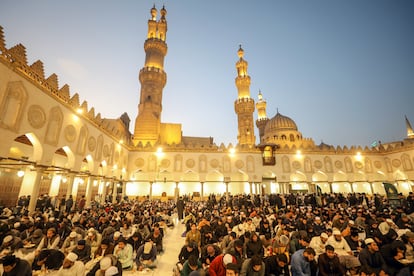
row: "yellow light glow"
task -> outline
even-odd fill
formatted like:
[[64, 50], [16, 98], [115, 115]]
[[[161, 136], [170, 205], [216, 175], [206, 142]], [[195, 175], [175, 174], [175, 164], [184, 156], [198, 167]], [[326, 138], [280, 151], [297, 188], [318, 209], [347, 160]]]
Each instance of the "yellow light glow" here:
[[236, 149], [232, 147], [232, 148], [229, 149], [229, 154], [230, 156], [234, 156], [236, 152]]
[[359, 161], [363, 159], [362, 158], [361, 152], [357, 152], [355, 156], [355, 159]]
[[299, 159], [303, 158], [303, 156], [300, 150], [297, 150], [296, 153], [296, 158]]
[[62, 182], [65, 183], [67, 182], [67, 178], [66, 177], [62, 177]]
[[74, 122], [78, 122], [79, 121], [79, 117], [77, 115], [73, 114], [72, 113], [72, 118]]
[[81, 114], [83, 113], [83, 109], [82, 108], [78, 108], [76, 111], [76, 113]]

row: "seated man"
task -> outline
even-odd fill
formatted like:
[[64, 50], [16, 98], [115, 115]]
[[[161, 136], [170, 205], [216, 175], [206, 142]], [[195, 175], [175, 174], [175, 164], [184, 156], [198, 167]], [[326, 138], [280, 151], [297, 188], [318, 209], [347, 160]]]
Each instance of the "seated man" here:
[[221, 254], [221, 250], [220, 249], [217, 245], [209, 244], [207, 245], [206, 245], [202, 252], [201, 256], [201, 260], [202, 264], [204, 270], [208, 271], [208, 268], [211, 263], [214, 259], [216, 257]]
[[299, 250], [294, 253], [291, 258], [291, 270], [292, 276], [309, 275], [311, 275], [311, 264], [314, 260], [316, 254], [314, 249], [309, 247], [308, 248]]
[[194, 271], [198, 271], [202, 269], [202, 265], [198, 258], [193, 255], [190, 255], [187, 261], [184, 262], [183, 268], [180, 273], [180, 276], [188, 276]]
[[385, 271], [387, 270], [386, 264], [380, 252], [379, 253], [379, 248], [376, 242], [371, 238], [367, 238], [365, 241], [366, 246], [360, 253], [358, 257], [360, 261], [362, 267], [370, 267], [376, 275], [386, 275]]
[[25, 260], [24, 260], [17, 258], [13, 255], [7, 255], [2, 259], [3, 269], [4, 271], [2, 275], [5, 276], [13, 275], [24, 276], [30, 276], [32, 275], [32, 271], [30, 267], [30, 264]]
[[264, 259], [265, 267], [265, 275], [271, 275], [276, 276], [283, 275], [285, 276], [290, 275], [289, 264], [286, 254], [279, 254], [277, 255], [273, 255], [269, 256]]
[[73, 249], [72, 252], [78, 255], [78, 260], [83, 262], [84, 264], [87, 262], [91, 259], [91, 249], [90, 245], [86, 244], [86, 241], [84, 240], [79, 240], [76, 248]]
[[136, 260], [135, 260], [137, 264], [138, 270], [141, 271], [145, 268], [154, 268], [156, 267], [156, 263], [157, 251], [155, 244], [151, 240], [147, 240], [143, 245], [141, 245], [137, 252]]
[[115, 246], [113, 255], [117, 257], [119, 261], [122, 265], [123, 270], [127, 270], [132, 268], [133, 262], [133, 250], [131, 245], [127, 243], [125, 239], [124, 238], [120, 238], [117, 245]]
[[39, 255], [35, 257], [35, 258], [32, 265], [32, 270], [41, 270], [42, 266], [44, 265], [46, 269], [50, 271], [53, 270], [59, 270], [63, 263], [65, 256], [60, 250], [54, 249], [45, 249], [41, 251], [40, 251]]
[[341, 264], [338, 257], [335, 253], [334, 249], [331, 245], [327, 245], [325, 248], [325, 253], [319, 255], [318, 262], [319, 274], [317, 275], [324, 276], [338, 276], [345, 275], [346, 271], [345, 267]]
[[316, 254], [317, 257], [325, 252], [325, 247], [327, 243], [328, 238], [329, 238], [327, 234], [324, 232], [319, 236], [315, 236], [312, 238], [309, 246], [315, 250]]
[[265, 265], [262, 260], [262, 258], [258, 255], [254, 255], [251, 259], [246, 259], [243, 263], [240, 274], [243, 275], [250, 276], [261, 275], [265, 275]]
[[62, 252], [63, 252], [66, 254], [67, 254], [73, 250], [77, 245], [79, 240], [81, 240], [81, 235], [74, 231], [72, 231], [69, 235], [64, 241], [61, 248]]
[[178, 257], [180, 263], [183, 264], [188, 260], [189, 256], [193, 255], [199, 258], [199, 251], [196, 243], [190, 242], [189, 244], [185, 245], [182, 247]]
[[77, 261], [78, 256], [75, 253], [71, 252], [65, 258], [61, 267], [57, 273], [57, 275], [62, 276], [84, 276], [85, 272], [84, 264], [81, 261]]
[[[117, 259], [114, 255], [110, 254], [109, 255], [105, 255], [100, 261], [96, 263], [93, 267], [86, 275], [87, 276], [105, 275], [105, 273], [108, 269], [112, 267], [116, 267], [118, 271], [118, 273], [113, 275], [120, 276], [122, 276], [122, 265]], [[99, 269], [101, 273], [101, 274], [98, 273]]]

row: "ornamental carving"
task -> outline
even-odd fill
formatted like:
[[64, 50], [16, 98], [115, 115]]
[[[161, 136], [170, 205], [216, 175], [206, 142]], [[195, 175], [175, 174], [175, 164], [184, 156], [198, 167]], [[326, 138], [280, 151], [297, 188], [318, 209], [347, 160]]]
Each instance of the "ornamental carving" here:
[[28, 121], [31, 126], [36, 129], [43, 127], [46, 121], [46, 116], [44, 111], [41, 106], [37, 105], [31, 105], [28, 110], [27, 114], [28, 118]]
[[397, 167], [401, 166], [401, 161], [398, 159], [393, 159], [392, 161], [392, 165], [395, 167]]
[[77, 134], [76, 132], [76, 128], [72, 125], [69, 125], [65, 127], [64, 134], [65, 138], [67, 142], [73, 142], [76, 138]]
[[343, 165], [344, 164], [340, 161], [339, 160], [335, 161], [335, 167], [338, 169], [342, 169]]
[[142, 158], [137, 158], [134, 163], [137, 168], [140, 168], [144, 167], [145, 163], [145, 160]]
[[163, 168], [167, 168], [169, 167], [171, 162], [170, 161], [169, 159], [162, 159], [161, 164], [160, 162], [160, 167]]
[[195, 164], [195, 163], [194, 159], [188, 159], [186, 162], [186, 166], [189, 168], [193, 168]]
[[93, 152], [96, 148], [96, 138], [92, 137], [89, 137], [88, 142], [88, 147], [89, 151]]
[[45, 137], [45, 143], [52, 145], [57, 145], [60, 135], [63, 122], [63, 113], [59, 106], [54, 106], [56, 107], [51, 108], [47, 127]]
[[1, 109], [0, 118], [0, 127], [11, 130], [17, 132], [19, 128], [25, 106], [27, 99], [27, 93], [25, 88], [22, 82], [18, 81], [19, 82], [10, 82], [8, 85], [2, 101], [0, 105], [0, 111]]
[[323, 165], [321, 161], [320, 160], [316, 160], [314, 163], [314, 167], [317, 169], [321, 169]]
[[374, 161], [374, 164], [375, 168], [380, 169], [382, 168], [382, 164], [381, 161]]
[[357, 169], [362, 169], [363, 168], [363, 164], [361, 162], [357, 161], [356, 160], [355, 164], [354, 164]]
[[103, 153], [104, 157], [107, 157], [109, 154], [109, 147], [106, 143], [103, 148]]
[[237, 160], [235, 164], [236, 168], [241, 169], [244, 167], [244, 162], [241, 160]]
[[217, 168], [219, 165], [219, 161], [216, 159], [212, 159], [210, 162], [210, 166], [213, 168]]
[[293, 161], [292, 166], [295, 170], [297, 170], [301, 168], [301, 163], [298, 161]]

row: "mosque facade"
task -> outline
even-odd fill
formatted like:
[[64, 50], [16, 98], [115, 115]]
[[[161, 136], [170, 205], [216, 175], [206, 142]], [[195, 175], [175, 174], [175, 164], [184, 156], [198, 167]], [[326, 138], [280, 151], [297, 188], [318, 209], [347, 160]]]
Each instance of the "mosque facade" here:
[[[87, 206], [93, 201], [114, 200], [118, 197], [172, 198], [188, 193], [196, 199], [202, 199], [211, 194], [260, 194], [302, 192], [376, 193], [385, 194], [383, 182], [392, 183], [403, 194], [411, 193], [414, 177], [414, 133], [409, 121], [405, 118], [407, 135], [404, 140], [364, 147], [327, 145], [323, 143], [316, 145], [312, 139], [303, 136], [294, 120], [278, 112], [270, 119], [266, 112], [266, 101], [260, 91], [257, 102], [250, 95], [250, 77], [248, 73], [248, 63], [244, 58], [244, 51], [240, 45], [237, 52], [234, 109], [237, 116], [237, 145], [216, 144], [212, 137], [191, 137], [183, 135], [181, 124], [161, 122], [163, 88], [167, 81], [167, 74], [164, 70], [164, 59], [167, 54], [167, 10], [163, 7], [159, 12], [155, 7], [150, 10], [147, 37], [144, 46], [146, 56], [143, 68], [139, 71], [140, 97], [133, 133], [130, 132], [130, 119], [126, 112], [116, 119], [103, 118], [87, 101], [81, 102], [79, 93], [72, 94], [68, 83], [60, 87], [56, 73], [45, 77], [43, 61], [38, 60], [29, 65], [25, 46], [20, 44], [7, 48], [3, 30], [0, 26], [0, 206], [14, 206], [19, 197], [30, 195], [29, 210], [34, 210], [38, 198], [45, 194], [57, 199], [72, 195], [75, 200], [85, 195]], [[260, 136], [255, 138], [255, 126]]]

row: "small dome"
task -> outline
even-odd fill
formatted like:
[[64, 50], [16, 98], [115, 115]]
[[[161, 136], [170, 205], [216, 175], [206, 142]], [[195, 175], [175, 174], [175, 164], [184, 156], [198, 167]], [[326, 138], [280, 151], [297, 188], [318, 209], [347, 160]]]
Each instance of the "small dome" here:
[[282, 131], [290, 130], [293, 131], [297, 131], [298, 129], [296, 124], [292, 119], [277, 112], [277, 113], [274, 117], [270, 119], [266, 125], [265, 129], [265, 133], [275, 132]]

